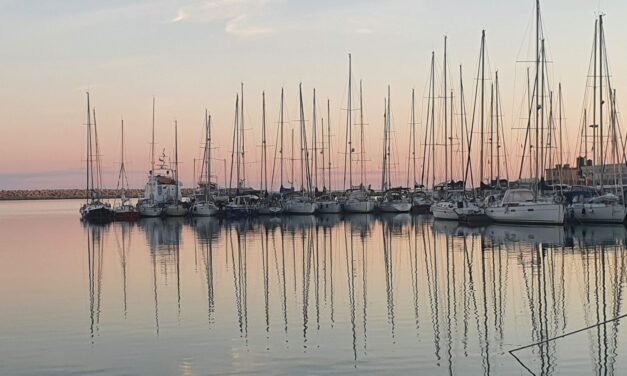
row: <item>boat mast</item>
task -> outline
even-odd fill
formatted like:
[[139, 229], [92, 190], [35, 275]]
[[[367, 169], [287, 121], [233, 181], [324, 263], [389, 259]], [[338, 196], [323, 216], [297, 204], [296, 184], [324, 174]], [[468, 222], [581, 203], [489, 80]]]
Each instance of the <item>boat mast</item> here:
[[178, 147], [177, 124], [177, 120], [175, 120], [175, 186], [176, 191], [175, 198], [177, 207], [179, 203], [179, 178], [178, 157]]
[[539, 0], [536, 0], [536, 54], [535, 65], [536, 70], [535, 81], [536, 83], [534, 88], [536, 108], [535, 113], [535, 148], [536, 146], [535, 155], [535, 171], [534, 198], [537, 199], [538, 193], [538, 187], [540, 175], [539, 172], [540, 165], [539, 164], [540, 135], [539, 134], [539, 119], [540, 111], [539, 98], [540, 94], [538, 89], [539, 85], [540, 55], [540, 4]]
[[155, 98], [153, 95], [152, 108], [152, 129], [151, 150], [151, 175], [154, 175], [155, 163]]
[[448, 163], [449, 165], [448, 156], [448, 148], [447, 144], [448, 134], [448, 111], [447, 74], [447, 37], [445, 34], [444, 39], [444, 56], [443, 61], [444, 91], [444, 148], [445, 164], [444, 168], [445, 172], [445, 182], [448, 182], [449, 177], [448, 172]]
[[363, 107], [362, 84], [362, 80], [360, 80], [359, 85], [359, 89], [360, 111], [360, 182], [361, 186], [364, 186], [365, 178], [364, 159], [365, 161], [364, 146], [365, 148], [364, 141], [364, 130], [363, 111]]
[[294, 160], [295, 162], [294, 155], [294, 130], [292, 127], [291, 132], [291, 185], [292, 191], [294, 188]]
[[326, 161], [325, 156], [325, 138], [324, 121], [324, 117], [321, 117], [321, 136], [322, 138], [321, 143], [322, 165], [322, 182], [323, 190], [326, 190], [326, 185], [325, 164]]
[[91, 196], [90, 191], [91, 193], [90, 181], [93, 187], [93, 176], [91, 154], [92, 141], [91, 132], [91, 117], [90, 100], [90, 96], [89, 92], [86, 92], [87, 102], [87, 129], [86, 136], [87, 134], [86, 151], [86, 201], [89, 202]]
[[485, 111], [485, 107], [484, 103], [485, 97], [485, 30], [482, 30], [481, 47], [481, 90], [480, 99], [481, 103], [480, 120], [481, 127], [480, 132], [480, 175], [479, 173], [480, 189], [483, 182], [484, 174], [484, 151]]
[[327, 127], [328, 149], [328, 177], [329, 191], [331, 191], [331, 168], [332, 164], [331, 159], [331, 137], [330, 126], [331, 122], [330, 113], [330, 101], [331, 100], [327, 99]]
[[416, 172], [417, 174], [416, 167], [416, 132], [415, 109], [415, 89], [412, 88], [412, 99], [411, 118], [412, 134], [411, 132], [412, 146], [412, 154], [413, 162], [412, 160], [413, 174], [413, 187], [415, 188], [417, 182], [416, 179]]
[[313, 107], [312, 130], [312, 149], [313, 157], [312, 164], [313, 162], [314, 182], [314, 186], [317, 190], [318, 184], [318, 168], [317, 163], [318, 159], [317, 154], [317, 119], [316, 114], [317, 116], [316, 109], [316, 90], [314, 87], [313, 92]]
[[390, 138], [391, 126], [391, 102], [390, 85], [388, 85], [388, 90], [387, 111], [386, 138], [385, 136], [386, 142], [386, 161], [387, 165], [386, 170], [387, 174], [386, 183], [387, 188], [391, 188], [391, 163], [390, 159], [391, 155], [391, 142]]
[[207, 177], [206, 181], [205, 192], [205, 202], [207, 202], [210, 189], [211, 189], [211, 131], [211, 115], [208, 114], [206, 109], [206, 124], [207, 129], [206, 132], [207, 136], [206, 145], [207, 150], [206, 157], [207, 157], [206, 164]]
[[384, 98], [384, 131], [383, 144], [382, 167], [381, 186], [381, 190], [384, 191], [388, 188], [386, 186], [387, 166], [387, 140], [386, 142], [387, 134], [387, 98]]
[[[352, 180], [352, 155], [353, 151], [352, 140], [352, 58], [349, 52], [349, 73], [348, 82], [349, 80], [348, 89], [348, 98], [347, 121], [348, 145], [349, 151], [347, 157], [348, 157], [349, 181], [349, 189], [351, 189], [353, 185]], [[345, 158], [345, 168], [346, 166], [346, 156]], [[345, 169], [345, 175], [346, 173], [346, 167]], [[344, 179], [346, 181], [346, 175]]]
[[495, 85], [491, 84], [490, 93], [490, 135], [489, 139], [490, 151], [490, 161], [489, 159], [490, 167], [490, 181], [487, 183], [491, 185], [492, 183], [494, 171], [493, 165], [494, 159], [493, 136], [494, 132], [494, 86]]
[[432, 54], [431, 71], [431, 151], [432, 183], [434, 188], [436, 184], [435, 179], [435, 57], [435, 53], [433, 50]]
[[465, 125], [465, 107], [463, 85], [463, 75], [462, 66], [461, 63], [459, 67], [460, 87], [460, 136], [461, 144], [460, 142], [461, 153], [463, 186], [463, 190], [465, 190], [466, 182], [466, 171], [463, 171], [465, 164], [466, 164], [464, 150], [464, 139], [466, 138]]
[[496, 167], [496, 187], [499, 188], [500, 186], [500, 136], [500, 116], [501, 118], [500, 109], [500, 94], [498, 69], [495, 73], [495, 109], [496, 131], [496, 160], [497, 158]]
[[601, 170], [599, 180], [600, 186], [600, 190], [603, 191], [604, 181], [605, 160], [604, 159], [604, 146], [603, 107], [604, 103], [603, 96], [603, 59], [604, 39], [603, 20], [603, 16], [599, 14], [599, 32], [598, 37], [599, 41], [598, 46], [599, 70], [599, 133], [600, 155]]
[[261, 162], [262, 164], [261, 173], [261, 184], [260, 188], [265, 190], [267, 193], [267, 162], [266, 157], [267, 159], [266, 148], [266, 118], [265, 95], [265, 90], [262, 93], [262, 158]]
[[246, 170], [245, 153], [245, 138], [244, 115], [244, 85], [242, 81], [241, 86], [241, 95], [240, 118], [240, 128], [241, 140], [240, 144], [241, 148], [241, 158], [242, 168], [241, 166], [242, 174], [242, 188], [246, 188], [246, 173], [245, 168]]
[[280, 156], [280, 172], [281, 188], [283, 188], [284, 156], [283, 152], [284, 150], [284, 90], [282, 87], [281, 92], [280, 115], [280, 148], [279, 152]]

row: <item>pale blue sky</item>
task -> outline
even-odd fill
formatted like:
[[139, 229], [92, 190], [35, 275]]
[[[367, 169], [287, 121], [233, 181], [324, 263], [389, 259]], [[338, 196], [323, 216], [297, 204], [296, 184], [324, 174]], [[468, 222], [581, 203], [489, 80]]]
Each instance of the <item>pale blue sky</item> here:
[[[297, 120], [297, 84], [302, 81], [310, 114], [311, 90], [316, 87], [321, 101], [331, 98], [333, 134], [342, 135], [346, 95], [347, 53], [353, 53], [354, 79], [364, 79], [365, 109], [368, 132], [369, 170], [378, 171], [383, 100], [388, 83], [392, 86], [392, 103], [401, 161], [407, 150], [405, 145], [411, 87], [422, 97], [427, 80], [432, 49], [441, 63], [442, 35], [448, 35], [452, 86], [459, 87], [458, 64], [464, 64], [467, 102], [471, 99], [473, 74], [477, 61], [481, 29], [486, 29], [491, 67], [500, 71], [506, 126], [510, 129], [520, 94], [519, 86], [521, 67], [514, 62], [529, 57], [520, 49], [528, 39], [534, 4], [532, 0], [502, 1], [471, 0], [365, 1], [208, 0], [171, 1], [89, 0], [0, 0], [0, 115], [3, 156], [0, 160], [0, 189], [49, 185], [56, 187], [80, 185], [83, 154], [84, 91], [90, 88], [98, 114], [105, 170], [107, 185], [115, 185], [114, 176], [119, 150], [119, 119], [123, 114], [127, 128], [128, 163], [133, 183], [143, 183], [148, 164], [151, 98], [157, 96], [157, 139], [163, 147], [172, 148], [174, 118], [179, 119], [183, 166], [182, 179], [191, 185], [192, 159], [198, 156], [204, 108], [209, 108], [214, 118], [218, 158], [229, 154], [234, 98], [240, 82], [245, 81], [250, 160], [258, 161], [261, 90], [267, 91], [268, 122], [274, 127], [277, 116], [280, 87], [285, 85], [290, 119]], [[569, 130], [577, 131], [594, 22], [598, 10], [605, 11], [607, 42], [619, 97], [627, 81], [621, 69], [627, 62], [627, 30], [621, 24], [627, 13], [627, 3], [620, 1], [549, 0], [542, 2], [546, 31], [554, 64], [554, 82], [563, 81]], [[343, 140], [336, 136], [333, 146], [336, 150]], [[405, 176], [403, 160], [398, 175]], [[58, 180], [49, 177], [58, 171]], [[273, 127], [268, 137], [274, 139]]]

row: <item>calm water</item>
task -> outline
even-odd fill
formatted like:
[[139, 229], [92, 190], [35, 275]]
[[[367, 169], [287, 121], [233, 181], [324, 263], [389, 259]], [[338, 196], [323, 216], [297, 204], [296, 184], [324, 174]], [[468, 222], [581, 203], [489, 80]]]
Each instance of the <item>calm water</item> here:
[[[183, 375], [226, 374], [492, 374], [507, 375], [546, 374], [624, 374], [627, 360], [619, 348], [626, 343], [620, 319], [594, 326], [627, 312], [621, 305], [626, 274], [624, 245], [627, 233], [624, 226], [552, 227], [521, 227], [496, 225], [472, 229], [420, 216], [326, 216], [227, 222], [216, 219], [151, 219], [132, 224], [115, 223], [105, 227], [83, 225], [78, 218], [79, 201], [0, 202], [0, 375], [112, 374]], [[539, 344], [533, 344], [572, 332], [576, 333]]]

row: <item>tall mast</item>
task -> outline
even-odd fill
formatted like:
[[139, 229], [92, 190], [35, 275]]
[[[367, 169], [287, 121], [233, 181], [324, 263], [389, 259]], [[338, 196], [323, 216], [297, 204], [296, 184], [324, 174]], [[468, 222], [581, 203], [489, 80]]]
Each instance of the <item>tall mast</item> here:
[[546, 59], [545, 52], [545, 42], [544, 37], [541, 41], [541, 73], [540, 80], [541, 86], [540, 105], [539, 105], [541, 113], [540, 120], [540, 153], [540, 163], [539, 178], [542, 179], [544, 174], [543, 168], [544, 170], [545, 146], [545, 138], [544, 140], [545, 132], [545, 115], [544, 111], [545, 101], [545, 63]]
[[155, 98], [153, 95], [152, 108], [152, 129], [151, 150], [151, 175], [155, 174], [154, 173], [155, 163]]
[[490, 152], [490, 161], [489, 159], [490, 167], [490, 178], [489, 183], [490, 185], [493, 179], [494, 170], [493, 166], [494, 158], [493, 137], [494, 131], [494, 86], [495, 85], [491, 84], [490, 93], [490, 134], [489, 138]]
[[411, 122], [412, 130], [411, 128], [412, 149], [411, 154], [412, 152], [412, 159], [413, 159], [412, 163], [413, 175], [413, 187], [415, 187], [416, 183], [416, 144], [416, 132], [415, 109], [415, 91], [412, 87], [412, 99], [411, 118]]
[[431, 148], [432, 182], [434, 188], [435, 186], [435, 125], [435, 56], [435, 52], [432, 52], [431, 73]]
[[603, 59], [604, 39], [603, 20], [603, 16], [599, 14], [599, 33], [598, 37], [599, 41], [598, 45], [599, 71], [599, 137], [601, 170], [599, 179], [600, 185], [600, 189], [603, 190], [604, 182], [604, 172], [605, 168], [604, 153], [604, 146], [603, 107], [604, 103], [603, 96]]
[[177, 127], [177, 122], [175, 119], [175, 185], [176, 193], [175, 198], [177, 206], [178, 206], [179, 200], [178, 202], [179, 192], [179, 178], [178, 157], [178, 148]]
[[294, 130], [292, 127], [291, 132], [291, 187], [293, 190], [294, 186], [294, 160], [295, 162], [294, 155]]
[[239, 94], [237, 94], [236, 97], [235, 125], [235, 132], [236, 146], [235, 150], [236, 158], [236, 191], [239, 193], [241, 178], [241, 154], [240, 152], [241, 148], [240, 143], [241, 145], [240, 118], [239, 120], [240, 114], [239, 110], [240, 106], [239, 98]]
[[383, 146], [382, 165], [381, 186], [381, 190], [384, 191], [386, 190], [387, 164], [387, 144], [386, 140], [387, 136], [387, 98], [384, 98], [384, 129]]
[[443, 64], [444, 88], [444, 140], [445, 170], [445, 180], [447, 183], [449, 178], [448, 173], [448, 163], [449, 165], [448, 156], [448, 148], [447, 144], [448, 134], [448, 118], [447, 81], [447, 37], [445, 34], [444, 39], [444, 60]]
[[365, 160], [364, 147], [364, 132], [363, 111], [363, 107], [362, 84], [362, 80], [360, 80], [359, 85], [359, 89], [360, 111], [360, 183], [363, 187], [365, 181], [364, 158]]
[[246, 186], [246, 173], [245, 150], [245, 137], [244, 114], [244, 85], [242, 81], [241, 86], [241, 95], [240, 118], [240, 124], [241, 144], [240, 142], [241, 150], [241, 161], [242, 165], [241, 169], [242, 173], [242, 187], [245, 188]]
[[539, 125], [540, 105], [539, 96], [539, 81], [540, 59], [540, 4], [539, 0], [536, 0], [536, 57], [535, 61], [536, 69], [535, 81], [536, 83], [534, 88], [535, 94], [536, 111], [535, 112], [535, 128], [536, 132], [535, 139], [535, 178], [536, 182], [534, 192], [535, 198], [537, 198], [538, 190], [538, 185], [540, 176], [539, 171], [540, 166], [539, 163], [539, 149], [541, 148], [540, 144]]
[[260, 188], [265, 190], [267, 193], [267, 162], [266, 157], [267, 159], [266, 150], [266, 119], [265, 96], [265, 90], [262, 93], [262, 161], [261, 159], [262, 164], [261, 173], [261, 184]]
[[348, 140], [349, 154], [348, 152], [349, 166], [349, 189], [353, 187], [352, 178], [352, 155], [353, 151], [352, 140], [352, 61], [351, 54], [349, 54], [349, 77], [348, 98], [347, 121], [348, 132], [349, 136]]
[[484, 176], [484, 134], [485, 122], [484, 124], [485, 116], [485, 107], [484, 103], [485, 95], [485, 30], [482, 30], [481, 49], [481, 79], [480, 77], [481, 85], [481, 101], [480, 122], [481, 126], [480, 133], [480, 172], [479, 176], [480, 186], [483, 182]]
[[208, 114], [206, 109], [206, 125], [207, 129], [206, 130], [207, 138], [206, 142], [207, 154], [206, 166], [207, 176], [205, 190], [205, 201], [208, 201], [208, 197], [209, 191], [211, 188], [210, 182], [211, 184], [211, 115]]
[[[93, 182], [93, 176], [91, 154], [91, 141], [91, 117], [90, 100], [90, 96], [89, 92], [86, 92], [87, 102], [87, 129], [86, 136], [87, 134], [86, 151], [86, 200], [89, 201], [90, 197], [90, 181]], [[91, 185], [93, 187], [93, 183]]]
[[321, 143], [322, 165], [322, 184], [323, 190], [326, 190], [326, 182], [325, 165], [326, 161], [325, 156], [325, 138], [324, 121], [324, 117], [321, 117], [321, 139], [322, 137]]
[[312, 149], [313, 157], [312, 164], [313, 162], [314, 180], [314, 187], [317, 188], [318, 186], [318, 171], [317, 162], [318, 158], [317, 153], [317, 134], [316, 101], [316, 91], [314, 87], [313, 92], [313, 107], [312, 130]]
[[284, 157], [284, 152], [283, 154], [284, 148], [284, 90], [282, 87], [281, 92], [280, 115], [280, 148], [279, 152], [280, 156], [280, 172], [281, 188], [283, 187]]
[[447, 140], [444, 140], [449, 142], [449, 176], [452, 182], [453, 180], [453, 126], [454, 120], [453, 122], [454, 112], [454, 103], [453, 88], [450, 91], [450, 133]]
[[461, 172], [462, 174], [464, 191], [466, 184], [466, 180], [465, 171], [463, 171], [465, 164], [466, 164], [464, 150], [464, 139], [466, 138], [465, 125], [465, 105], [464, 101], [463, 80], [463, 75], [462, 66], [461, 63], [459, 67], [460, 87], [460, 139], [461, 141], [460, 146], [461, 150], [462, 170]]
[[390, 189], [392, 185], [391, 176], [391, 135], [390, 137], [391, 129], [391, 96], [390, 85], [388, 85], [388, 89], [387, 112], [387, 127], [386, 136], [387, 152], [387, 156], [386, 160], [388, 164], [386, 170], [388, 175], [387, 178], [387, 184]]
[[496, 186], [500, 188], [500, 116], [501, 118], [500, 109], [500, 95], [499, 80], [498, 69], [495, 73], [495, 97], [496, 129], [496, 156], [497, 160], [496, 167]]
[[327, 127], [328, 149], [328, 177], [329, 191], [331, 191], [331, 168], [332, 164], [331, 159], [331, 139], [330, 126], [331, 122], [330, 113], [330, 101], [331, 100], [327, 99]]

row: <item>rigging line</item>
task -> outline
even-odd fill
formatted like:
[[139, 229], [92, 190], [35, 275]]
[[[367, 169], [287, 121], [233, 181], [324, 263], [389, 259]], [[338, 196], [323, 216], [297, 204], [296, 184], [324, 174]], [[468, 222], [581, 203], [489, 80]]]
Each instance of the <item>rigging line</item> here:
[[581, 332], [613, 322], [617, 321], [623, 318], [627, 317], [627, 313], [614, 318], [585, 327], [557, 336], [534, 343], [513, 349], [508, 351], [527, 371], [533, 375], [536, 374], [530, 370], [514, 353], [515, 352], [540, 345], [555, 341], [556, 340], [564, 338], [571, 335], [577, 334]]

